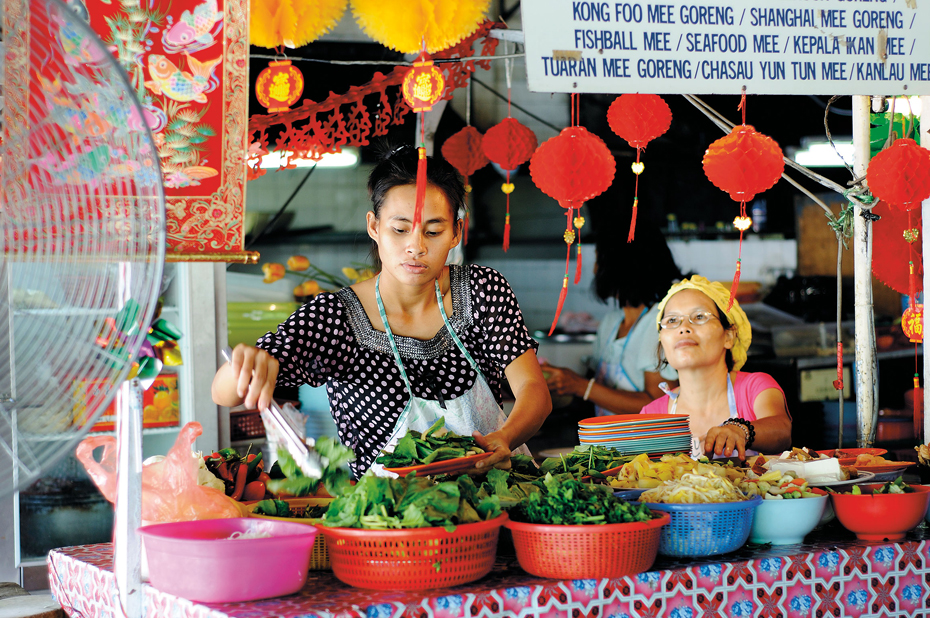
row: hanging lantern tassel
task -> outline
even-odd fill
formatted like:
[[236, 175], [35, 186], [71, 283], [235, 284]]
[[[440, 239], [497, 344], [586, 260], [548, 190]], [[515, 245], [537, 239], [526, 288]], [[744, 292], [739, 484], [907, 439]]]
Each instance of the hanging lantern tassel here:
[[427, 182], [427, 168], [426, 149], [421, 146], [418, 149], [417, 178], [416, 187], [415, 209], [413, 225], [415, 229], [421, 222]]
[[740, 215], [734, 219], [734, 225], [740, 232], [739, 250], [735, 273], [733, 282], [731, 286], [730, 294], [727, 309], [728, 312], [732, 306], [737, 293], [741, 271], [741, 251], [744, 232], [750, 227], [752, 223], [751, 218], [746, 215], [745, 200], [741, 204]]
[[627, 242], [631, 243], [634, 239], [636, 222], [638, 210], [638, 182], [640, 174], [644, 171], [644, 164], [640, 162], [641, 148], [637, 148], [637, 161], [631, 165], [633, 171], [636, 176], [634, 194], [634, 198], [631, 222]]
[[509, 210], [510, 200], [510, 194], [514, 191], [514, 186], [510, 181], [510, 170], [507, 170], [506, 175], [506, 181], [502, 186], [502, 190], [506, 197], [506, 211], [503, 244], [503, 249], [506, 253], [509, 249], [510, 243], [510, 214]]
[[582, 270], [581, 232], [581, 230], [586, 220], [580, 214], [580, 207], [579, 209], [579, 215], [574, 218], [573, 222], [578, 231], [577, 233], [578, 243], [577, 248], [576, 269], [574, 281], [576, 285], [580, 282]]
[[572, 227], [572, 214], [573, 210], [570, 206], [567, 210], [567, 227], [563, 235], [563, 238], [567, 246], [565, 273], [563, 279], [563, 285], [560, 294], [555, 315], [548, 336], [552, 335], [557, 325], [567, 294], [567, 288], [569, 276], [569, 270], [571, 246], [574, 242], [575, 237], [575, 233]]

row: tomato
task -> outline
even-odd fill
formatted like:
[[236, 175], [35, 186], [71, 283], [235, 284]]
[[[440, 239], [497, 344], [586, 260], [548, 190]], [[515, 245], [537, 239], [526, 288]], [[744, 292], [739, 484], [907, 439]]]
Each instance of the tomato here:
[[254, 481], [246, 484], [242, 497], [244, 501], [261, 500], [264, 498], [266, 489], [265, 487], [265, 483], [261, 481]]

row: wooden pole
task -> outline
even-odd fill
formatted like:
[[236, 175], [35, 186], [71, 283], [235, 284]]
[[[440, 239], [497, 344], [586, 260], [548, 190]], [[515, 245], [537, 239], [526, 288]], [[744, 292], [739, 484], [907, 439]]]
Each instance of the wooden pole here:
[[[922, 203], [922, 226], [923, 278], [923, 297], [924, 311], [927, 310], [927, 291], [930, 287], [930, 270], [928, 270], [926, 257], [930, 251], [930, 241], [927, 237], [926, 231], [930, 225], [930, 198]], [[930, 357], [927, 350], [925, 333], [922, 346], [923, 358], [923, 377], [924, 381], [923, 398], [923, 443], [930, 443], [930, 414], [928, 414], [928, 405], [930, 405], [930, 391], [927, 387], [926, 378], [930, 373]], [[920, 142], [923, 148], [930, 149], [930, 122], [926, 122], [930, 112], [930, 96], [920, 96], [921, 110]], [[915, 410], [917, 404], [915, 400]]]
[[[856, 204], [854, 220], [854, 287], [856, 382], [857, 414], [857, 441], [859, 447], [869, 447], [874, 443], [877, 415], [878, 387], [871, 270], [872, 254], [871, 221], [866, 217], [872, 213]], [[870, 100], [868, 96], [857, 95], [853, 97], [853, 137], [855, 157], [854, 170], [857, 178], [865, 176], [870, 156], [869, 122]]]

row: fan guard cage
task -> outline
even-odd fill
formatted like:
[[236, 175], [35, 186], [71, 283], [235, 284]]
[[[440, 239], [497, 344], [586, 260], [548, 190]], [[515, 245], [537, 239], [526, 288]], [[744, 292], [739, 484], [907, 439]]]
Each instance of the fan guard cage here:
[[77, 445], [112, 399], [120, 383], [126, 379], [145, 338], [158, 299], [164, 259], [165, 237], [164, 199], [158, 155], [146, 117], [121, 66], [80, 15], [56, 0], [5, 0], [4, 5], [3, 69], [4, 99], [0, 153], [0, 236], [3, 252], [0, 261], [0, 470], [13, 471], [0, 476], [0, 496], [28, 486]]

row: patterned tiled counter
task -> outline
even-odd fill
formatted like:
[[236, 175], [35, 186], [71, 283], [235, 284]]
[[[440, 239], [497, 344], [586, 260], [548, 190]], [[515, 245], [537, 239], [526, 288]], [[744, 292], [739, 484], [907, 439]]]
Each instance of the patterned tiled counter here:
[[[539, 579], [523, 572], [513, 557], [501, 556], [490, 574], [474, 584], [424, 592], [383, 592], [354, 589], [338, 581], [330, 571], [311, 571], [305, 587], [296, 595], [248, 603], [198, 604], [144, 586], [145, 617], [156, 618], [362, 617], [367, 618], [606, 618], [667, 616], [673, 618], [774, 617], [930, 616], [930, 533], [923, 524], [900, 543], [862, 543], [834, 524], [809, 536], [806, 544], [777, 547], [749, 546], [728, 555], [680, 562], [659, 557], [651, 572], [617, 579], [563, 581]], [[48, 558], [52, 593], [72, 618], [121, 617], [112, 566], [112, 545], [100, 544], [54, 550]], [[256, 568], [252, 565], [228, 565], [217, 569], [217, 577], [222, 577], [222, 568]]]

